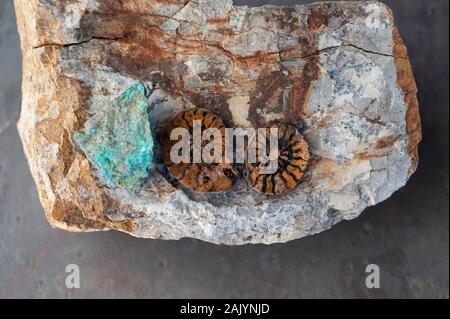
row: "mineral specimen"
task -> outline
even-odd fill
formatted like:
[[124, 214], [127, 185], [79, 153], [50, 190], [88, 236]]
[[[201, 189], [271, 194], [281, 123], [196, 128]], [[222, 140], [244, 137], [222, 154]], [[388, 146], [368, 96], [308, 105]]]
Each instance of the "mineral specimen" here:
[[[302, 135], [295, 127], [284, 124], [274, 124], [270, 127], [278, 129], [278, 149], [276, 171], [270, 175], [263, 172], [261, 167], [268, 165], [260, 162], [253, 163], [249, 162], [247, 165], [249, 181], [252, 187], [261, 192], [271, 195], [278, 195], [295, 188], [300, 184], [307, 168], [310, 157], [309, 146]], [[266, 139], [257, 141], [257, 146], [261, 146], [261, 144], [267, 144]]]
[[[181, 184], [192, 190], [199, 192], [222, 192], [231, 188], [236, 180], [238, 173], [231, 163], [226, 163], [224, 158], [225, 152], [225, 126], [220, 118], [205, 109], [196, 109], [182, 112], [173, 119], [166, 129], [163, 145], [164, 155], [164, 160], [169, 169], [170, 174], [181, 182]], [[188, 140], [189, 152], [186, 160], [178, 163], [174, 163], [171, 154], [172, 149], [179, 150], [173, 147], [182, 141], [183, 136], [177, 136], [177, 139], [171, 140], [171, 133], [178, 128], [185, 128]], [[216, 142], [211, 137], [206, 140], [199, 136], [200, 140], [198, 154], [195, 154], [195, 148], [193, 139], [195, 120], [199, 123], [200, 135], [202, 129], [207, 130], [212, 128], [216, 128], [220, 134]], [[210, 163], [202, 158], [206, 147], [211, 144], [218, 144], [210, 146], [213, 154], [215, 146], [219, 148], [220, 156], [219, 161]], [[199, 160], [194, 160], [197, 155]]]
[[[265, 6], [253, 8], [233, 5], [232, 0], [15, 0], [23, 57], [23, 101], [19, 129], [31, 170], [47, 217], [52, 226], [73, 231], [84, 231], [118, 229], [138, 237], [172, 239], [191, 237], [222, 244], [269, 243], [284, 242], [323, 231], [342, 221], [358, 217], [365, 208], [385, 200], [406, 183], [417, 167], [421, 131], [417, 90], [406, 48], [395, 25], [391, 10], [378, 1], [336, 1], [294, 6]], [[302, 133], [309, 144], [311, 159], [299, 186], [287, 192], [269, 196], [253, 188], [242, 175], [227, 192], [200, 193], [179, 185], [165, 168], [161, 137], [165, 128], [178, 113], [195, 108], [203, 108], [217, 115], [227, 128], [267, 128], [272, 123], [285, 123], [295, 127], [303, 120]], [[284, 186], [293, 187], [297, 182], [286, 178]]]
[[128, 89], [114, 101], [110, 110], [106, 110], [97, 114], [96, 118], [91, 120], [89, 127], [74, 134], [74, 139], [81, 149], [101, 173], [117, 185], [129, 190], [135, 190], [139, 188], [147, 177], [152, 166], [154, 143], [148, 115], [148, 107], [145, 86], [140, 83]]

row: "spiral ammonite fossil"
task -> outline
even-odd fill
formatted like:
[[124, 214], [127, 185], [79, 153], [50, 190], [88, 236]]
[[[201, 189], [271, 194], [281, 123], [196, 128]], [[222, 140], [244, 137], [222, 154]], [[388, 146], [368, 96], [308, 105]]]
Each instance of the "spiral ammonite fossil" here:
[[[171, 158], [170, 153], [173, 146], [181, 140], [180, 136], [178, 140], [170, 140], [171, 131], [177, 128], [185, 128], [189, 133], [192, 141], [195, 120], [201, 121], [201, 131], [211, 128], [216, 128], [220, 130], [223, 138], [218, 142], [221, 144], [222, 154], [225, 154], [225, 126], [220, 118], [211, 112], [205, 109], [197, 108], [198, 109], [184, 111], [176, 116], [167, 126], [164, 134], [162, 146], [164, 153], [164, 161], [171, 176], [176, 179], [184, 186], [196, 192], [204, 193], [211, 192], [224, 192], [232, 187], [238, 176], [238, 172], [231, 163], [227, 163], [223, 160], [219, 163], [207, 163], [203, 161], [200, 163], [193, 163], [193, 143], [191, 143], [190, 154], [191, 163], [174, 163]], [[202, 141], [201, 150], [208, 144], [211, 140], [207, 141]]]
[[[267, 168], [267, 163], [265, 164], [258, 160], [256, 163], [247, 163], [246, 167], [248, 171], [247, 177], [251, 186], [258, 191], [270, 195], [279, 195], [295, 188], [301, 183], [309, 162], [311, 156], [309, 150], [309, 146], [303, 135], [293, 126], [286, 124], [273, 124], [270, 128], [278, 128], [278, 154], [276, 154], [278, 159], [278, 167], [274, 173], [270, 174], [265, 174], [264, 168]], [[270, 130], [267, 128], [266, 140], [258, 140], [256, 144], [257, 148], [261, 147], [262, 143], [266, 144], [266, 149], [269, 150]]]

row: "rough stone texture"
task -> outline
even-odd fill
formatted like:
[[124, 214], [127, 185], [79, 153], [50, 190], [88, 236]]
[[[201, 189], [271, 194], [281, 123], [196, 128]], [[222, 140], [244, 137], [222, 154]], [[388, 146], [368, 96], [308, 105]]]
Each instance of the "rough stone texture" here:
[[[187, 237], [228, 244], [283, 242], [322, 231], [342, 220], [356, 218], [366, 207], [384, 200], [405, 184], [418, 165], [417, 146], [421, 137], [415, 84], [405, 48], [395, 27], [391, 10], [377, 2], [344, 2], [322, 3], [305, 6], [246, 8], [232, 6], [232, 1], [73, 1], [15, 0], [24, 57], [23, 104], [19, 128], [40, 197], [50, 223], [54, 226], [74, 231], [116, 229], [141, 237], [173, 239]], [[312, 147], [313, 163], [304, 184], [293, 193], [274, 199], [253, 193], [243, 180], [227, 193], [206, 197], [184, 191], [172, 185], [161, 168], [153, 173], [140, 192], [131, 192], [113, 186], [95, 170], [74, 142], [73, 133], [90, 125], [96, 115], [106, 111], [125, 88], [135, 85], [139, 80], [154, 88], [149, 97], [150, 112], [155, 130], [164, 126], [169, 118], [183, 109], [197, 106], [213, 110], [234, 126], [262, 126], [277, 118], [292, 124], [305, 120], [305, 135]]]
[[153, 154], [154, 140], [148, 119], [147, 92], [145, 86], [140, 83], [124, 91], [121, 96], [114, 101], [112, 108], [106, 112], [96, 114], [95, 120], [91, 121], [93, 126], [85, 129], [85, 131], [79, 131], [74, 134], [74, 140], [90, 161], [100, 172], [104, 176], [119, 187], [132, 191], [140, 188], [147, 178], [153, 165]]

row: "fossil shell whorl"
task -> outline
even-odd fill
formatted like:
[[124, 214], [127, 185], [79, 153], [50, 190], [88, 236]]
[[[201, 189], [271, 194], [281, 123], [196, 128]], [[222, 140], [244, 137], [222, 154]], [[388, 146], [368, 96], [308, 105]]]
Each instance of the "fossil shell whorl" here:
[[[222, 154], [225, 154], [225, 126], [221, 119], [206, 109], [196, 108], [198, 109], [184, 111], [176, 116], [167, 126], [164, 134], [163, 141], [164, 161], [171, 176], [178, 180], [184, 186], [196, 192], [206, 193], [207, 192], [222, 192], [231, 188], [236, 180], [239, 172], [234, 168], [233, 164], [227, 163], [222, 159], [222, 163], [213, 163], [209, 164], [204, 162], [198, 163], [193, 163], [193, 148], [191, 142], [190, 155], [190, 163], [174, 163], [170, 155], [172, 147], [181, 140], [181, 136], [176, 140], [170, 140], [171, 131], [177, 128], [183, 128], [188, 130], [191, 139], [193, 135], [194, 123], [197, 120], [201, 122], [201, 127], [202, 131], [210, 128], [216, 128], [221, 132], [222, 136], [220, 141], [222, 150]], [[203, 151], [204, 146], [211, 141], [202, 141], [201, 150]]]
[[[270, 195], [279, 195], [295, 188], [301, 183], [309, 162], [311, 155], [309, 151], [309, 146], [303, 135], [294, 127], [286, 124], [273, 124], [271, 128], [278, 128], [278, 149], [277, 160], [278, 167], [275, 173], [269, 174], [264, 174], [264, 169], [267, 165], [258, 160], [256, 163], [247, 162], [247, 178], [250, 185], [258, 191]], [[268, 129], [267, 136], [264, 140], [258, 139], [256, 145], [258, 150], [263, 144], [267, 145], [270, 138], [270, 130]]]

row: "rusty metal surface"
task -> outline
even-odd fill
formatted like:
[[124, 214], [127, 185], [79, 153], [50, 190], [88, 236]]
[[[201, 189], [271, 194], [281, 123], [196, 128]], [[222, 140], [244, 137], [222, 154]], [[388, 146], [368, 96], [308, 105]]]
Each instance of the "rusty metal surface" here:
[[[421, 144], [421, 161], [418, 171], [407, 186], [387, 201], [367, 211], [357, 220], [341, 224], [328, 232], [282, 245], [264, 246], [221, 247], [194, 240], [167, 242], [155, 240], [139, 240], [117, 232], [74, 234], [51, 229], [46, 222], [20, 143], [15, 125], [20, 109], [20, 51], [12, 0], [0, 1], [0, 141], [0, 298], [64, 298], [68, 297], [83, 298], [173, 298], [229, 297], [318, 298], [325, 297], [400, 298], [449, 297], [448, 146], [448, 14], [449, 6], [447, 0], [404, 0], [384, 1], [394, 9], [398, 25], [408, 47], [418, 83], [425, 142]], [[381, 289], [371, 291], [365, 287], [365, 266], [373, 263], [379, 265], [381, 270]], [[76, 264], [80, 266], [81, 289], [67, 289], [65, 285], [67, 264]], [[235, 5], [298, 4], [313, 1], [235, 0]]]

